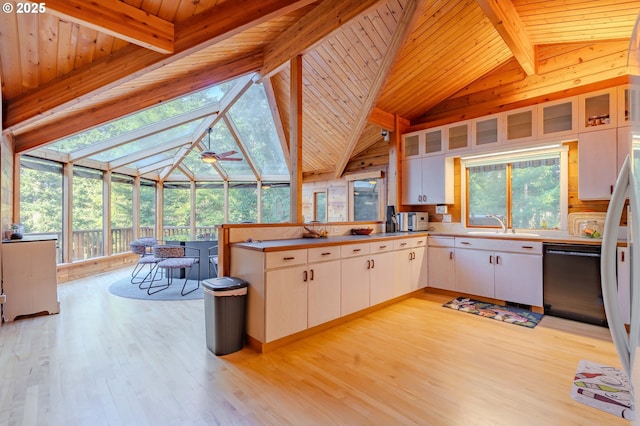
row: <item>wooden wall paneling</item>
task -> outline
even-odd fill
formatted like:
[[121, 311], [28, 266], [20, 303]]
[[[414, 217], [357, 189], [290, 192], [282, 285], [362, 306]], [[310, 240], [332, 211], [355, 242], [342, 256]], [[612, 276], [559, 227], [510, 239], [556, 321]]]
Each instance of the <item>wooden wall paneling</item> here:
[[49, 82], [57, 77], [58, 47], [60, 43], [58, 39], [59, 29], [58, 27], [59, 19], [49, 14], [41, 14], [39, 17], [38, 31], [39, 31], [39, 82]]
[[[79, 25], [59, 20], [58, 29], [57, 60], [56, 63], [56, 78], [65, 75], [73, 70], [75, 61], [75, 46], [79, 31]], [[15, 96], [11, 96], [10, 99], [14, 97]]]
[[[30, 28], [37, 28], [39, 19], [38, 14], [18, 14], [18, 22], [22, 23], [18, 26], [18, 36], [22, 43], [19, 56], [21, 72], [22, 86], [27, 89], [32, 89], [38, 87], [39, 83], [39, 39], [37, 31], [31, 31]], [[4, 113], [8, 114], [8, 110]]]
[[299, 223], [303, 221], [302, 214], [302, 158], [303, 152], [302, 148], [303, 124], [302, 95], [303, 97], [303, 65], [301, 56], [297, 56], [290, 61], [291, 76], [290, 77], [290, 147], [290, 208], [291, 220]]

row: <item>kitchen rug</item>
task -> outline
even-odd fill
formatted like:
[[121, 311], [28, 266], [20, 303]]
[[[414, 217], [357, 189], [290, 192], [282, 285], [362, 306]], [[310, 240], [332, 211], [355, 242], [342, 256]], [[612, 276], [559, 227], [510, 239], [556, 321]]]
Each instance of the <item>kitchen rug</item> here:
[[[188, 280], [185, 292], [197, 287], [196, 290], [184, 296], [181, 295], [184, 279], [175, 279], [167, 289], [148, 295], [146, 289], [142, 290], [135, 284], [131, 284], [129, 276], [118, 280], [111, 284], [108, 289], [111, 294], [121, 297], [128, 298], [146, 300], [160, 300], [164, 301], [173, 300], [184, 300], [203, 299], [203, 287], [195, 280]], [[160, 285], [164, 283], [158, 282], [154, 285]]]
[[543, 317], [543, 315], [525, 309], [508, 306], [499, 305], [462, 297], [458, 297], [442, 305], [444, 307], [478, 315], [496, 320], [531, 328], [535, 327]]
[[570, 394], [575, 401], [609, 413], [627, 420], [636, 420], [633, 390], [625, 373], [619, 369], [580, 359], [574, 378]]

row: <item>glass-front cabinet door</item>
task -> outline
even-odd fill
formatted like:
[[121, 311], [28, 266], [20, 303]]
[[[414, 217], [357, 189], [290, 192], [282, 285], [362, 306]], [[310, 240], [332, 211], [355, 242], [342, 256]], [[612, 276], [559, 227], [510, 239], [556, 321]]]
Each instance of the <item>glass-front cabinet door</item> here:
[[532, 140], [536, 138], [537, 129], [535, 125], [536, 121], [536, 107], [528, 107], [505, 112], [506, 132], [505, 138], [506, 142], [518, 142]]
[[474, 146], [481, 147], [487, 146], [499, 143], [501, 139], [501, 128], [502, 124], [501, 115], [492, 115], [494, 116], [485, 117], [474, 120], [473, 141], [472, 140]]
[[540, 104], [538, 113], [539, 119], [538, 137], [543, 138], [577, 133], [578, 123], [577, 116], [578, 118], [577, 98], [572, 98]]
[[580, 107], [579, 116], [579, 123], [580, 131], [589, 131], [615, 127], [617, 125], [616, 118], [616, 89], [614, 88], [582, 95], [579, 98]]
[[414, 133], [412, 134], [408, 134], [403, 136], [403, 158], [407, 159], [410, 158], [416, 158], [421, 156], [420, 147], [420, 133]]
[[470, 122], [464, 122], [462, 123], [457, 123], [453, 125], [447, 127], [447, 151], [463, 150], [470, 147], [470, 138], [471, 134], [470, 129]]
[[424, 136], [424, 151], [425, 155], [441, 153], [443, 149], [443, 129], [441, 128], [428, 129], [430, 130], [425, 131]]

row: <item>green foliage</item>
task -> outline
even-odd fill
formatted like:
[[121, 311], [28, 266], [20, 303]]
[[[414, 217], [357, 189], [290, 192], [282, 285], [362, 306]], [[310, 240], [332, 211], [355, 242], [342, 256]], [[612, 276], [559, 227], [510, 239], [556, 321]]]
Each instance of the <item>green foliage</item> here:
[[25, 226], [25, 233], [62, 232], [62, 182], [62, 169], [40, 170], [24, 167], [20, 168], [20, 222]]

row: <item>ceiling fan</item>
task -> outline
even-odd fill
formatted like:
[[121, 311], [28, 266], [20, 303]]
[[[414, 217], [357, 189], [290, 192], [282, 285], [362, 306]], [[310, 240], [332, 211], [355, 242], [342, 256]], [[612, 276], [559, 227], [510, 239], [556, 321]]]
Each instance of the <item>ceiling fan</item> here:
[[212, 129], [208, 127], [208, 145], [206, 150], [201, 153], [201, 159], [205, 162], [209, 163], [213, 163], [217, 161], [242, 161], [242, 158], [228, 157], [237, 153], [236, 151], [229, 151], [221, 153], [216, 153], [211, 150], [211, 133]]

